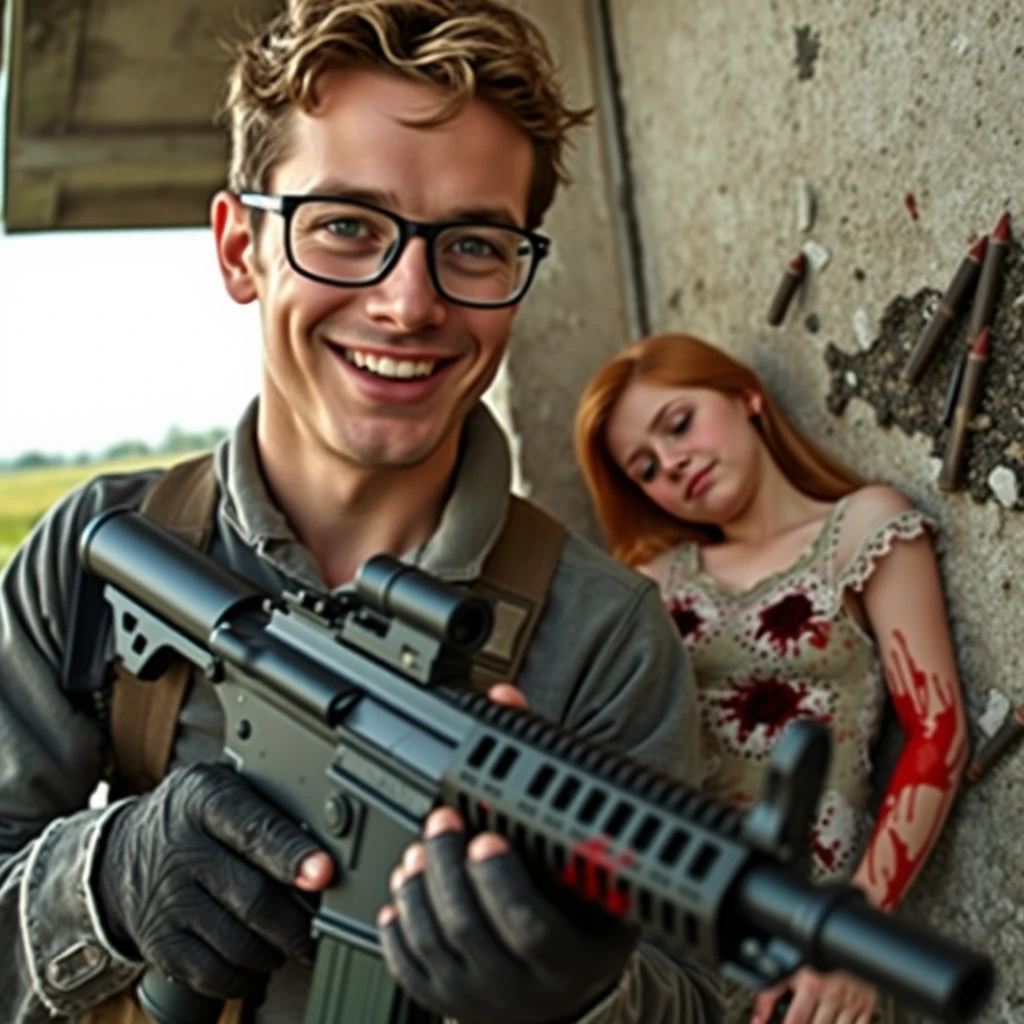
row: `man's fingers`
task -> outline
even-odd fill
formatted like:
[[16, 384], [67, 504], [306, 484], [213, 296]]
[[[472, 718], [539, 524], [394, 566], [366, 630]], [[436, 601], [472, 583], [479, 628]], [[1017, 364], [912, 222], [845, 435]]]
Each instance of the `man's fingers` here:
[[454, 808], [443, 806], [435, 810], [429, 815], [424, 824], [424, 836], [429, 839], [446, 832], [453, 831], [461, 832], [465, 830], [465, 825], [459, 813]]
[[297, 875], [294, 880], [295, 887], [308, 892], [317, 892], [327, 887], [334, 878], [334, 864], [327, 852], [315, 852], [304, 857], [300, 863]]
[[378, 926], [382, 956], [392, 976], [398, 981], [411, 997], [422, 1005], [431, 1006], [435, 997], [429, 974], [410, 951], [403, 935], [400, 918], [394, 915], [386, 924]]
[[572, 958], [577, 951], [573, 949], [572, 933], [552, 904], [540, 894], [518, 857], [511, 850], [481, 860], [469, 862], [467, 869], [475, 895], [501, 941], [514, 955], [529, 962], [553, 964]]
[[391, 973], [414, 999], [423, 1006], [448, 1017], [458, 1012], [460, 1020], [489, 1020], [489, 1007], [482, 1005], [466, 975], [466, 966], [462, 958], [449, 944], [432, 906], [423, 871], [406, 879], [395, 895], [395, 916], [382, 913], [378, 926], [384, 959]]
[[454, 979], [447, 975], [447, 964], [456, 969], [461, 959], [448, 946], [430, 904], [423, 875], [419, 873], [406, 880], [395, 894], [394, 898], [401, 922], [402, 937], [409, 952], [418, 963], [425, 966], [428, 972], [439, 977], [442, 984], [450, 988]]
[[196, 934], [182, 932], [183, 941], [176, 944], [164, 944], [155, 956], [151, 957], [150, 963], [165, 975], [195, 993], [213, 998], [226, 999], [254, 996], [261, 992], [265, 984], [266, 976], [255, 970], [241, 969], [213, 949]]
[[[300, 876], [300, 866], [304, 868], [302, 877], [308, 879], [303, 862], [312, 854], [323, 852], [315, 840], [295, 823], [263, 798], [237, 772], [225, 765], [204, 765], [203, 769], [207, 779], [201, 784], [208, 790], [201, 804], [201, 823], [208, 833], [276, 880], [292, 887]], [[313, 865], [319, 879], [323, 870]]]
[[426, 854], [425, 883], [430, 903], [449, 946], [462, 957], [477, 963], [500, 965], [505, 962], [505, 955], [477, 901], [475, 892], [468, 876], [465, 858], [466, 838], [462, 832], [449, 831], [428, 839], [425, 844]]
[[528, 710], [528, 702], [522, 691], [509, 683], [499, 683], [489, 687], [488, 696], [491, 701], [502, 705], [524, 710]]
[[[234, 949], [236, 940], [244, 946], [250, 932], [283, 953], [308, 960], [313, 956], [314, 948], [310, 925], [311, 911], [295, 891], [284, 885], [269, 882], [259, 868], [238, 857], [222, 853], [206, 860], [199, 868], [201, 886], [212, 897], [211, 902], [221, 913], [193, 914], [196, 920], [209, 918], [203, 937], [215, 949]], [[244, 932], [229, 927], [224, 919], [230, 916]], [[235, 954], [240, 966], [249, 966], [245, 954]]]
[[248, 927], [238, 916], [234, 908], [220, 905], [211, 897], [211, 907], [207, 912], [196, 917], [192, 924], [192, 932], [211, 950], [221, 958], [234, 974], [241, 970], [259, 973], [270, 973], [284, 964], [285, 953], [274, 943], [261, 936], [255, 928]]

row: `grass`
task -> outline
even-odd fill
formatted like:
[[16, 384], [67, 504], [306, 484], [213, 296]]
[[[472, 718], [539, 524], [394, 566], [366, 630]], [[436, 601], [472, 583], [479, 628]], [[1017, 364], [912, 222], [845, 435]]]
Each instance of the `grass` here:
[[192, 451], [168, 455], [154, 455], [95, 464], [25, 470], [0, 474], [0, 570], [8, 562], [19, 545], [35, 524], [55, 502], [77, 485], [92, 477], [111, 472], [128, 472], [138, 469], [156, 466], [166, 466], [191, 456]]

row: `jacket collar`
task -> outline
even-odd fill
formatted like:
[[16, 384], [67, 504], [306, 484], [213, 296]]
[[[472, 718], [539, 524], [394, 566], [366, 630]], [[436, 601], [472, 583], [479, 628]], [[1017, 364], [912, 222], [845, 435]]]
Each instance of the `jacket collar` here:
[[[402, 559], [447, 580], [462, 581], [475, 579], [502, 529], [507, 512], [511, 479], [511, 459], [508, 441], [489, 409], [480, 403], [469, 413], [463, 426], [459, 458], [452, 478], [450, 492], [436, 530], [424, 543], [402, 555]], [[222, 511], [229, 524], [244, 542], [291, 575], [320, 578], [309, 552], [299, 543], [286, 518], [273, 501], [262, 472], [256, 437], [258, 399], [253, 399], [230, 436], [216, 450], [215, 467], [224, 500]]]

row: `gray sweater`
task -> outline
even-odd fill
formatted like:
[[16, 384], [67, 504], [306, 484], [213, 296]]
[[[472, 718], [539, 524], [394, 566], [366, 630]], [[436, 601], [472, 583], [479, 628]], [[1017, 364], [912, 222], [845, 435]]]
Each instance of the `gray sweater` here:
[[[46, 515], [0, 577], [0, 930], [12, 938], [8, 955], [0, 958], [0, 1020], [14, 1024], [70, 1019], [135, 981], [143, 966], [120, 957], [103, 931], [89, 884], [97, 843], [111, 808], [90, 807], [90, 797], [105, 774], [105, 745], [95, 720], [71, 708], [59, 685], [79, 536], [87, 520], [112, 506], [138, 507], [156, 476], [155, 471], [96, 478], [70, 494]], [[693, 683], [684, 652], [653, 585], [570, 534], [555, 572], [544, 612], [517, 681], [535, 712], [690, 782], [695, 778], [698, 745]], [[289, 582], [325, 590], [320, 572], [267, 492], [255, 446], [255, 402], [214, 457], [221, 491], [211, 557], [273, 593]], [[424, 545], [404, 556], [426, 570], [455, 583], [474, 580], [501, 530], [508, 505], [510, 464], [507, 441], [482, 405], [468, 417], [452, 491], [437, 529]], [[587, 1024], [702, 1024], [720, 1019], [714, 985], [706, 971], [643, 943], [612, 995], [584, 1018]], [[222, 748], [223, 718], [211, 684], [196, 677], [180, 714], [171, 766], [218, 759]], [[298, 964], [289, 964], [273, 977], [258, 1024], [283, 1024], [300, 1020], [310, 974]]]

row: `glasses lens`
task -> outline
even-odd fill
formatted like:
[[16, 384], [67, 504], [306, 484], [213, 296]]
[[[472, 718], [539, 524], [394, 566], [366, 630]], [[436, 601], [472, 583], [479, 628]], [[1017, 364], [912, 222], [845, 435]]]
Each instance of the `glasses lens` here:
[[480, 224], [452, 226], [439, 233], [434, 240], [434, 260], [440, 286], [451, 299], [486, 304], [499, 304], [518, 297], [528, 277], [534, 258], [534, 247], [529, 238], [513, 230], [496, 225]]
[[312, 201], [303, 203], [296, 208], [291, 223], [291, 246], [294, 260], [301, 269], [309, 273], [345, 284], [358, 284], [372, 279], [391, 255], [399, 239], [399, 226], [384, 214], [361, 206], [340, 201]]

